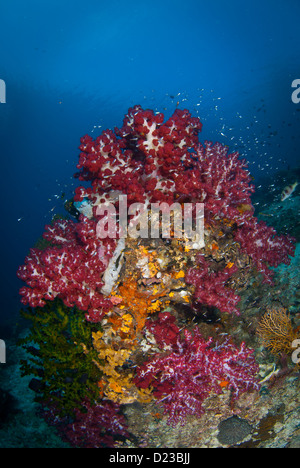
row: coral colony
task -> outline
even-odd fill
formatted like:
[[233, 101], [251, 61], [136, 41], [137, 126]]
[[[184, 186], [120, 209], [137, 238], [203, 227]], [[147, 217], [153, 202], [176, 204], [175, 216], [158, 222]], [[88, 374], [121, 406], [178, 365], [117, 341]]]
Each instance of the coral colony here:
[[[282, 263], [288, 264], [294, 253], [294, 240], [288, 236], [277, 236], [275, 230], [255, 218], [250, 196], [254, 190], [245, 160], [240, 159], [237, 152], [229, 153], [227, 147], [219, 143], [200, 143], [198, 137], [202, 124], [187, 111], [177, 109], [165, 123], [163, 114], [135, 106], [128, 111], [121, 128], [105, 131], [94, 140], [88, 134], [81, 139], [77, 178], [85, 184], [76, 189], [73, 204], [77, 216], [72, 219], [56, 219], [46, 227], [40, 248], [32, 248], [17, 276], [27, 284], [20, 291], [22, 303], [30, 307], [22, 313], [33, 322], [30, 334], [22, 343], [31, 358], [22, 364], [23, 372], [35, 376], [30, 386], [35, 390], [49, 424], [55, 424], [65, 439], [74, 446], [96, 447], [111, 446], [129, 436], [122, 410], [123, 405], [138, 402], [143, 405], [160, 405], [169, 425], [186, 424], [187, 418], [201, 416], [205, 398], [231, 390], [232, 400], [236, 400], [242, 393], [259, 390], [258, 367], [252, 349], [227, 337], [203, 336], [200, 317], [209, 311], [221, 321], [222, 317], [240, 315], [239, 292], [260, 274], [264, 282], [272, 283], [272, 268]], [[174, 215], [177, 209], [194, 216], [190, 230], [177, 235], [183, 223]], [[197, 230], [197, 209], [204, 206], [201, 229]], [[165, 214], [169, 216], [169, 229], [162, 225]], [[161, 209], [161, 216], [155, 216], [153, 207]], [[124, 215], [124, 205], [129, 207]]]

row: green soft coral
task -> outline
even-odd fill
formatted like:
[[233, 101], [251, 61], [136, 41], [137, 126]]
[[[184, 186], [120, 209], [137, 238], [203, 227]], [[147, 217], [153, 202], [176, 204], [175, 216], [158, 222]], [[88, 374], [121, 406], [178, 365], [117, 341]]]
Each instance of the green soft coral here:
[[75, 408], [80, 407], [83, 400], [87, 397], [91, 402], [97, 401], [99, 394], [98, 383], [101, 379], [102, 374], [101, 370], [102, 364], [92, 345], [92, 333], [101, 329], [99, 324], [93, 324], [86, 321], [82, 312], [75, 308], [68, 308], [59, 300], [47, 303], [45, 307], [25, 310], [21, 311], [21, 315], [33, 323], [28, 336], [19, 342], [26, 350], [28, 354], [28, 360], [21, 361], [22, 375], [33, 375], [39, 382], [36, 400], [53, 405], [57, 408], [61, 415], [71, 414]]

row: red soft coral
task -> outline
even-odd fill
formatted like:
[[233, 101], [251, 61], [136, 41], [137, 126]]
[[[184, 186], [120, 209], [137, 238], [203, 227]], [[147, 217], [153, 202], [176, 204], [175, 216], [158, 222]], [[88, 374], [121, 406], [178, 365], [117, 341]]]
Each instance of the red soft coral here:
[[206, 341], [197, 329], [192, 333], [186, 330], [184, 332], [184, 340], [178, 339], [176, 349], [166, 355], [158, 354], [151, 358], [138, 368], [135, 383], [140, 388], [153, 387], [154, 395], [164, 407], [165, 412], [169, 417], [167, 422], [173, 426], [180, 422], [183, 426], [188, 415], [201, 415], [203, 411], [202, 405], [204, 400], [213, 392], [218, 394], [222, 392], [222, 385], [225, 381], [228, 388], [232, 390], [232, 398], [235, 399], [245, 392], [259, 389], [259, 384], [256, 376], [259, 369], [251, 350], [243, 343], [238, 347], [233, 344], [229, 340], [220, 345], [214, 344], [212, 338]]
[[128, 429], [125, 418], [120, 412], [120, 406], [114, 402], [104, 401], [92, 406], [87, 400], [83, 404], [86, 411], [75, 410], [74, 421], [68, 425], [60, 427], [60, 431], [64, 439], [70, 443], [73, 447], [82, 448], [93, 448], [114, 447], [115, 441], [120, 438], [129, 437]]
[[36, 248], [30, 250], [30, 254], [26, 257], [24, 265], [19, 267], [17, 274], [19, 278], [26, 282], [27, 286], [22, 287], [20, 291], [22, 303], [34, 307], [43, 307], [46, 300], [53, 300], [57, 297], [61, 298], [66, 306], [71, 307], [75, 306], [82, 310], [87, 312], [87, 319], [94, 321], [99, 321], [103, 315], [104, 311], [108, 310], [111, 306], [109, 299], [105, 298], [100, 290], [103, 285], [101, 277], [107, 266], [109, 258], [113, 255], [114, 240], [108, 239], [101, 240], [96, 237], [96, 222], [81, 216], [79, 224], [69, 220], [59, 220], [46, 227], [43, 237], [49, 241], [52, 245], [43, 250]]
[[274, 228], [269, 226], [264, 222], [258, 222], [256, 218], [250, 218], [244, 222], [242, 226], [235, 232], [235, 240], [239, 242], [242, 248], [251, 258], [258, 271], [263, 274], [264, 282], [272, 283], [272, 277], [274, 273], [269, 267], [277, 267], [280, 263], [289, 264], [291, 260], [291, 256], [294, 256], [295, 248], [295, 239], [288, 235], [286, 236], [282, 235], [278, 236]]
[[210, 268], [210, 264], [204, 257], [204, 255], [198, 255], [196, 261], [198, 268], [189, 268], [186, 273], [185, 280], [188, 284], [192, 284], [195, 288], [194, 296], [196, 300], [205, 305], [216, 307], [221, 311], [231, 313], [233, 312], [240, 316], [240, 310], [236, 307], [240, 299], [226, 283], [232, 274], [237, 271], [237, 267], [235, 266], [218, 271], [214, 271]]
[[[165, 123], [163, 114], [143, 109], [139, 105], [128, 110], [120, 129], [106, 130], [94, 140], [86, 134], [81, 140], [79, 162], [77, 166], [80, 171], [77, 175], [80, 180], [91, 182], [92, 187], [76, 189], [75, 199], [90, 204], [91, 220], [81, 218], [79, 223], [60, 221], [46, 229], [45, 237], [54, 244], [44, 251], [32, 249], [23, 266], [19, 268], [18, 275], [29, 286], [21, 288], [22, 302], [34, 306], [43, 306], [45, 301], [60, 295], [66, 305], [75, 305], [88, 312], [89, 320], [100, 321], [102, 312], [109, 304], [99, 291], [101, 287], [101, 278], [116, 245], [114, 239], [98, 239], [95, 227], [98, 206], [105, 201], [115, 204], [117, 219], [119, 207], [117, 200], [120, 194], [127, 195], [129, 203], [142, 202], [146, 211], [151, 203], [164, 201], [170, 204], [174, 202], [204, 203], [206, 225], [217, 219], [231, 225], [234, 238], [269, 282], [272, 274], [269, 268], [282, 262], [288, 264], [295, 249], [292, 238], [276, 235], [275, 230], [254, 219], [250, 195], [254, 190], [245, 160], [240, 159], [237, 152], [229, 153], [227, 147], [219, 143], [205, 142], [203, 146], [197, 139], [202, 127], [200, 119], [192, 117], [188, 110], [177, 110]], [[211, 271], [203, 261], [200, 267], [188, 270], [186, 280], [196, 287], [196, 301], [215, 306], [224, 311], [238, 313], [237, 304], [238, 298], [225, 282], [235, 270]], [[115, 229], [116, 237], [120, 230]]]

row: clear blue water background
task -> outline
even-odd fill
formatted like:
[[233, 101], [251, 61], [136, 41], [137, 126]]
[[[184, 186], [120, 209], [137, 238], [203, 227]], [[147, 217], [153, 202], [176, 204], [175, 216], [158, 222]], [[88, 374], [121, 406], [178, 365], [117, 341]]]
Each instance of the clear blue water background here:
[[215, 0], [211, 2], [200, 0], [127, 0], [79, 0], [0, 0], [0, 78], [6, 82], [6, 104], [0, 104], [1, 207], [1, 239], [0, 318], [4, 324], [8, 317], [16, 317], [19, 308], [18, 289], [21, 285], [14, 274], [54, 213], [63, 212], [63, 200], [71, 195], [76, 183], [72, 177], [77, 162], [79, 138], [86, 133], [96, 134], [103, 129], [120, 125], [127, 108], [137, 103], [170, 114], [176, 107], [187, 108], [204, 122], [201, 138], [220, 141], [247, 158], [254, 176], [258, 181], [263, 173], [272, 176], [276, 171], [299, 166], [300, 124], [300, 106], [291, 102], [291, 82], [300, 76], [299, 0], [253, 0], [249, 2]]

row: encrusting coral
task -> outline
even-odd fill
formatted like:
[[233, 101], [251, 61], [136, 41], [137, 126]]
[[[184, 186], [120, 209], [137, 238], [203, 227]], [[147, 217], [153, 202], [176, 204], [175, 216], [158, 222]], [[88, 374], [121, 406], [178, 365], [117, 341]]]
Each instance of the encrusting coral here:
[[122, 285], [118, 287], [118, 303], [102, 322], [103, 330], [93, 333], [93, 345], [98, 354], [98, 357], [103, 363], [102, 369], [103, 373], [103, 391], [105, 396], [115, 402], [120, 403], [129, 403], [135, 401], [149, 401], [150, 392], [142, 391], [136, 388], [133, 382], [134, 373], [126, 368], [126, 362], [130, 360], [138, 345], [138, 340], [145, 325], [148, 315], [160, 310], [162, 304], [159, 300], [160, 294], [152, 295], [146, 290], [139, 290], [137, 280], [131, 277], [125, 280]]

